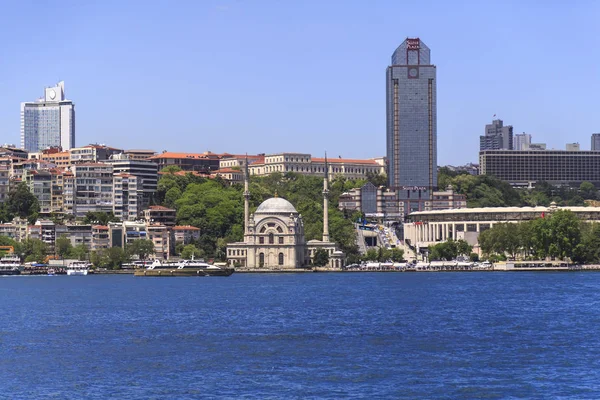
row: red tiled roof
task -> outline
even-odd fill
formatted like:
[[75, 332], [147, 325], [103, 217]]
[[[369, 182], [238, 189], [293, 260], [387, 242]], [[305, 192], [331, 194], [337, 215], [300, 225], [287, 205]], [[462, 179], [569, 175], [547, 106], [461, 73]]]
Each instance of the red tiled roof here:
[[[367, 159], [368, 160], [360, 159], [351, 159], [333, 158], [329, 159], [328, 157], [327, 162], [330, 164], [337, 164], [341, 163], [354, 164], [366, 164], [375, 166], [379, 166], [379, 165], [376, 161]], [[322, 158], [311, 158], [312, 162], [324, 163], [326, 159]]]
[[166, 207], [158, 205], [153, 205], [148, 207], [150, 208], [148, 209], [153, 210], [171, 211], [175, 211], [177, 210]]
[[224, 169], [219, 169], [211, 172], [212, 174], [227, 173], [240, 173], [243, 171], [233, 169], [231, 168], [222, 168]]
[[148, 158], [151, 159], [164, 159], [168, 158], [173, 159], [216, 159], [220, 157], [216, 154], [210, 153], [185, 153], [169, 152], [165, 152], [160, 154], [158, 154]]
[[92, 226], [93, 229], [102, 230], [107, 230], [109, 229], [108, 226], [104, 225], [96, 225]]

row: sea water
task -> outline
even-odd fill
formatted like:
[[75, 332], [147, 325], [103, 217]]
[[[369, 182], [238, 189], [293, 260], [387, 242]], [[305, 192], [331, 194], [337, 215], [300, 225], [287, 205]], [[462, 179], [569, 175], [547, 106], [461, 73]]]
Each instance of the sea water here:
[[147, 278], [124, 275], [31, 277], [0, 277], [0, 398], [15, 399], [151, 399], [246, 398], [253, 399], [318, 398], [406, 399], [600, 398], [600, 272], [549, 273], [390, 273], [236, 274], [226, 278]]

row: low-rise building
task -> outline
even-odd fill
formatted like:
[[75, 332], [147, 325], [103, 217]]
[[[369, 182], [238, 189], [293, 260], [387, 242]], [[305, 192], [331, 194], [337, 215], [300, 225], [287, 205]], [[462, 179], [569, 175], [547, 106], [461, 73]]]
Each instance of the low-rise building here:
[[92, 225], [92, 231], [91, 250], [96, 250], [105, 249], [111, 247], [110, 244], [109, 230], [108, 226], [102, 225]]
[[194, 171], [204, 173], [209, 173], [219, 168], [219, 155], [210, 152], [200, 153], [185, 153], [169, 152], [165, 151], [148, 159], [158, 164], [159, 171], [168, 166], [176, 166], [185, 171]]
[[193, 226], [186, 225], [184, 226], [174, 226], [171, 231], [172, 233], [172, 242], [174, 246], [181, 244], [186, 245], [194, 242], [198, 240], [200, 236], [200, 229]]
[[232, 184], [243, 183], [243, 171], [238, 169], [228, 168], [222, 168], [212, 172], [211, 175], [218, 176]]
[[154, 245], [154, 257], [158, 259], [165, 259], [169, 258], [170, 254], [170, 242], [169, 238], [170, 236], [167, 227], [164, 225], [157, 224], [147, 225], [148, 239], [152, 241]]
[[109, 159], [112, 155], [124, 152], [123, 150], [114, 148], [104, 145], [91, 144], [86, 146], [75, 148], [70, 149], [70, 164], [89, 163], [96, 163], [104, 161]]
[[132, 150], [126, 150], [125, 149], [124, 154], [128, 155], [130, 160], [148, 160], [152, 157], [156, 155], [156, 152], [152, 150], [146, 150], [134, 149]]
[[175, 226], [176, 216], [176, 210], [172, 209], [162, 206], [154, 205], [143, 211], [146, 224], [159, 224], [167, 226], [169, 228]]

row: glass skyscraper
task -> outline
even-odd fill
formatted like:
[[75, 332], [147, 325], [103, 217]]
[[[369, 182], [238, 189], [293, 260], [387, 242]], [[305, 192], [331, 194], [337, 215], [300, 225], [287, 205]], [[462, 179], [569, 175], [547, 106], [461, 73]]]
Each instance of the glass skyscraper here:
[[[433, 192], [437, 185], [437, 124], [436, 95], [436, 67], [430, 63], [430, 49], [418, 38], [408, 38], [393, 52], [391, 65], [387, 69], [386, 85], [387, 121], [387, 154], [389, 187], [396, 190], [400, 200], [410, 200], [405, 204], [419, 203], [419, 200], [430, 200]], [[406, 214], [413, 210], [407, 209]]]
[[45, 92], [43, 97], [34, 102], [27, 102], [21, 103], [21, 148], [30, 152], [34, 152], [41, 151], [50, 147], [62, 147], [63, 150], [68, 150], [75, 146], [75, 106], [73, 102], [65, 99], [64, 82], [61, 81], [54, 87], [45, 88]]

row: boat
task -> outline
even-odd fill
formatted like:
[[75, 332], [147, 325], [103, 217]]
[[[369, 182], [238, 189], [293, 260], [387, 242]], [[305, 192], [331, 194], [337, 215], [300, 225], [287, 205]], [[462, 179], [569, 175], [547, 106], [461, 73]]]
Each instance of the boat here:
[[84, 261], [75, 261], [71, 263], [70, 263], [67, 268], [67, 275], [78, 275], [82, 276], [87, 275], [90, 268], [91, 264]]
[[134, 273], [135, 276], [229, 276], [234, 272], [234, 268], [221, 267], [207, 263], [202, 260], [184, 260], [177, 262], [162, 262], [157, 259], [147, 268], [142, 270], [136, 270]]
[[47, 275], [50, 276], [54, 276], [56, 273], [55, 269], [51, 268], [48, 268], [47, 271]]
[[12, 255], [6, 255], [0, 259], [0, 275], [20, 275], [23, 267], [18, 256]]

